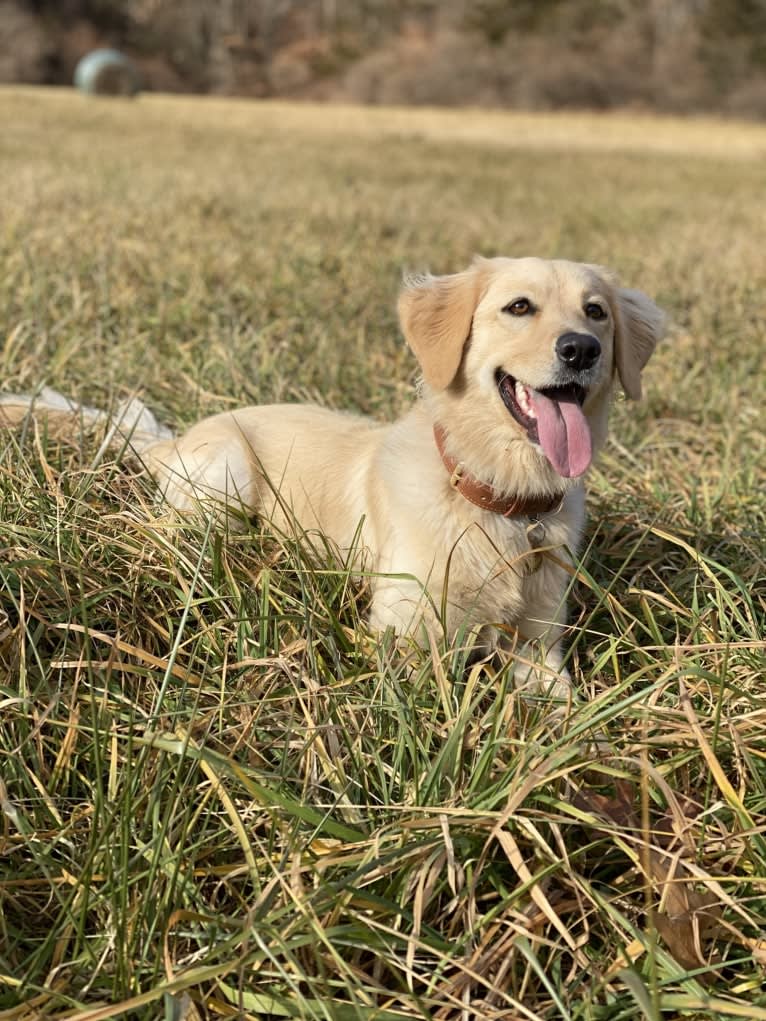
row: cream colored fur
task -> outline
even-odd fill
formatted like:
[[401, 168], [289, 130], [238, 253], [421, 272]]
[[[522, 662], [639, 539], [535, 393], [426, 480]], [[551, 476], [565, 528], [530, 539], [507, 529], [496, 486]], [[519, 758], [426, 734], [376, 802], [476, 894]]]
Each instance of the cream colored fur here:
[[[544, 543], [564, 562], [579, 547], [584, 523], [583, 481], [561, 478], [508, 412], [498, 393], [494, 371], [500, 367], [537, 389], [557, 384], [556, 339], [567, 331], [590, 331], [603, 346], [584, 407], [597, 452], [606, 438], [608, 412], [616, 374], [629, 397], [640, 396], [640, 373], [662, 331], [663, 315], [643, 293], [620, 289], [609, 271], [582, 264], [532, 259], [480, 259], [464, 272], [452, 276], [415, 278], [406, 285], [398, 302], [404, 333], [422, 368], [424, 381], [420, 398], [405, 416], [390, 426], [316, 407], [292, 405], [259, 406], [221, 414], [196, 424], [178, 440], [156, 444], [143, 454], [170, 503], [187, 511], [206, 495], [273, 520], [280, 529], [318, 529], [345, 552], [357, 542], [359, 566], [373, 575], [372, 625], [422, 637], [422, 626], [436, 627], [439, 608], [445, 604], [447, 636], [452, 637], [464, 626], [479, 625], [488, 633], [518, 632], [523, 642], [540, 641], [544, 666], [533, 675], [538, 679], [562, 678], [560, 642], [566, 618], [567, 571], [550, 557], [531, 575], [527, 519], [507, 519], [472, 505], [452, 488], [432, 435], [435, 422], [446, 430], [448, 452], [499, 493], [566, 494], [559, 509], [543, 517]], [[534, 301], [535, 315], [514, 318], [502, 309], [521, 295]], [[587, 320], [583, 304], [600, 300], [610, 313], [602, 323]], [[522, 670], [528, 671], [531, 645], [521, 654]]]
[[[405, 284], [398, 307], [405, 337], [419, 361], [424, 379], [419, 399], [404, 417], [386, 426], [358, 416], [302, 405], [267, 405], [226, 412], [198, 422], [178, 439], [160, 439], [136, 413], [131, 444], [141, 455], [170, 503], [184, 512], [198, 508], [201, 502], [270, 518], [279, 529], [318, 530], [344, 552], [356, 548], [356, 569], [370, 571], [373, 589], [370, 624], [423, 640], [440, 626], [442, 605], [449, 639], [465, 628], [480, 627], [484, 639], [518, 635], [518, 679], [551, 684], [560, 695], [567, 689], [560, 645], [566, 619], [567, 563], [580, 544], [584, 522], [583, 479], [563, 479], [508, 411], [499, 394], [494, 373], [500, 368], [537, 390], [559, 385], [555, 340], [567, 331], [588, 332], [599, 339], [602, 356], [588, 373], [588, 395], [584, 405], [596, 454], [606, 439], [609, 406], [617, 380], [630, 398], [641, 396], [640, 374], [663, 330], [663, 314], [645, 294], [620, 288], [612, 274], [601, 267], [562, 261], [478, 258], [468, 270], [450, 276], [414, 278]], [[437, 422], [447, 433], [447, 452], [500, 495], [564, 495], [559, 509], [542, 516], [545, 547], [553, 552], [530, 574], [529, 518], [506, 518], [474, 506], [453, 489], [432, 435]], [[534, 315], [510, 316], [506, 307], [521, 296], [534, 303]], [[587, 318], [585, 304], [598, 300], [609, 313], [601, 322]]]

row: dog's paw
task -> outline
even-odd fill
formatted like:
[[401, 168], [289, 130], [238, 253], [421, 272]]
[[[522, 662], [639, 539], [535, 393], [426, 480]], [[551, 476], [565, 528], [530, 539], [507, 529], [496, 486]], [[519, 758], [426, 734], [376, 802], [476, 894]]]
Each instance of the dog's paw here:
[[568, 669], [562, 665], [561, 651], [555, 648], [546, 650], [535, 644], [527, 643], [515, 654], [514, 683], [517, 690], [531, 694], [541, 694], [564, 700], [572, 697], [572, 680]]
[[431, 644], [428, 633], [439, 634], [438, 620], [421, 585], [413, 580], [384, 578], [379, 580], [374, 591], [368, 623], [373, 631], [383, 632], [389, 629], [401, 636], [407, 636], [423, 648], [429, 648]]

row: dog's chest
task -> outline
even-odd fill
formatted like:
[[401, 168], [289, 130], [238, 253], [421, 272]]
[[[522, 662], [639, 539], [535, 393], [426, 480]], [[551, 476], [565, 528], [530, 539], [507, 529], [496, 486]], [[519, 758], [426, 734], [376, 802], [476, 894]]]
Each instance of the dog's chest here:
[[580, 542], [581, 521], [576, 507], [537, 519], [522, 518], [508, 519], [497, 516], [484, 515], [461, 533], [452, 547], [445, 572], [449, 602], [458, 609], [480, 619], [512, 622], [524, 614], [530, 601], [537, 601], [540, 592], [550, 588], [550, 599], [555, 599], [562, 586], [561, 570], [550, 557], [565, 561]]

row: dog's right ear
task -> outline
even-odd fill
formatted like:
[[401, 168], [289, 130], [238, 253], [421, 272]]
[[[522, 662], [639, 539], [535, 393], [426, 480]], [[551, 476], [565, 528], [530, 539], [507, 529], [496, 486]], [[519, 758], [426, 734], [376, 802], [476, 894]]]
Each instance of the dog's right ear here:
[[444, 389], [451, 383], [458, 371], [466, 342], [470, 334], [474, 311], [479, 300], [484, 274], [480, 261], [461, 273], [442, 276], [428, 276], [407, 278], [399, 298], [398, 309], [401, 326], [408, 344], [418, 360], [426, 383], [434, 389]]

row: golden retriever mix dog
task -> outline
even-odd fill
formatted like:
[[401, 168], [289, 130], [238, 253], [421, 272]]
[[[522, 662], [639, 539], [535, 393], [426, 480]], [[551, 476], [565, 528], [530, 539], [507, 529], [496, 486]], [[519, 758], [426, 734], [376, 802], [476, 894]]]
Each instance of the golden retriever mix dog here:
[[481, 627], [484, 648], [504, 633], [519, 636], [517, 681], [542, 684], [563, 695], [567, 682], [560, 645], [566, 618], [567, 563], [580, 544], [584, 521], [583, 478], [606, 438], [610, 402], [618, 380], [628, 398], [640, 398], [642, 370], [661, 335], [665, 317], [644, 293], [619, 287], [611, 272], [595, 265], [530, 258], [479, 258], [463, 273], [408, 279], [398, 300], [402, 329], [423, 373], [421, 396], [405, 416], [390, 425], [309, 405], [265, 405], [219, 414], [201, 421], [177, 439], [142, 440], [139, 429], [132, 441], [172, 506], [189, 511], [206, 497], [245, 513], [263, 515], [281, 529], [319, 530], [342, 551], [357, 549], [357, 567], [370, 572], [373, 587], [371, 625], [424, 640], [426, 631], [437, 626], [443, 606], [448, 638], [464, 628]]

